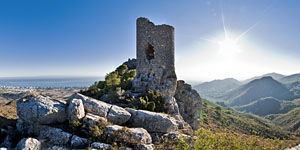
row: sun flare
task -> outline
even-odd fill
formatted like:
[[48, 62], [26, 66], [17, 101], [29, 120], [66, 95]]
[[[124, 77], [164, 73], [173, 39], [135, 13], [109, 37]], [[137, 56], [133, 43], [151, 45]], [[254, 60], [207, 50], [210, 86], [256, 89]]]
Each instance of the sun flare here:
[[219, 42], [219, 51], [222, 56], [232, 56], [240, 52], [240, 48], [238, 43], [237, 42], [237, 41], [230, 39], [226, 39], [223, 41]]

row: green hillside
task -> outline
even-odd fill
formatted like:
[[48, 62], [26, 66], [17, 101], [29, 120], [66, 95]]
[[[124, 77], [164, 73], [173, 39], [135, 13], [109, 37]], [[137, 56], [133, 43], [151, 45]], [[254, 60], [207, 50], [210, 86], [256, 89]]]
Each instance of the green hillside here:
[[252, 114], [243, 113], [230, 109], [231, 108], [222, 107], [206, 100], [203, 100], [203, 108], [202, 113], [200, 118], [202, 127], [217, 132], [222, 131], [225, 129], [230, 131], [249, 135], [253, 135], [260, 136], [266, 138], [292, 139], [293, 137], [290, 133], [277, 126], [269, 120], [260, 117]]
[[237, 110], [242, 111], [249, 112], [260, 116], [264, 116], [270, 114], [276, 114], [280, 112], [280, 101], [277, 99], [270, 97], [266, 97], [268, 98], [263, 98], [255, 101], [249, 104], [237, 107], [236, 108]]
[[285, 101], [276, 99], [271, 97], [266, 97], [268, 98], [263, 98], [255, 101], [249, 104], [241, 106], [234, 107], [235, 109], [240, 111], [252, 113], [261, 116], [265, 116], [271, 114], [281, 114], [286, 113], [295, 108], [300, 106], [297, 102], [291, 101]]
[[282, 114], [278, 114], [270, 115], [266, 116], [266, 118], [271, 120], [276, 124], [280, 126], [286, 130], [296, 132], [294, 133], [299, 133], [300, 131], [300, 109], [299, 105], [300, 103], [300, 99], [296, 99], [295, 101], [294, 99], [294, 104], [299, 106], [295, 108], [290, 110], [289, 112]]

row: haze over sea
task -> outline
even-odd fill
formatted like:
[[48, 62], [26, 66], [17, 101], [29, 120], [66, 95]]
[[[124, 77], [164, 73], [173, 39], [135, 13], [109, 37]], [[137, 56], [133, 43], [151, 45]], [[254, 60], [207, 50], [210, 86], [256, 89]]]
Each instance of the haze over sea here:
[[96, 81], [103, 80], [103, 78], [99, 77], [36, 77], [34, 78], [32, 77], [28, 78], [0, 78], [0, 86], [4, 86], [23, 87], [35, 87], [46, 88], [51, 87], [49, 88], [64, 87], [80, 87], [85, 88], [83, 87], [88, 87], [94, 83]]

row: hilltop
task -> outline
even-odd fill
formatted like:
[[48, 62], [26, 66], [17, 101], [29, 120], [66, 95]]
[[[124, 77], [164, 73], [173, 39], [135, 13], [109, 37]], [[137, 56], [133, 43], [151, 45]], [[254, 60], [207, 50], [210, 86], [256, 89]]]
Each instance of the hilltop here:
[[286, 97], [288, 95], [289, 91], [284, 85], [270, 77], [262, 77], [264, 78], [257, 79], [250, 82], [228, 93], [224, 96], [226, 100], [229, 100], [231, 106], [245, 105], [250, 103], [261, 98], [269, 97], [273, 97], [278, 99], [282, 99]]
[[230, 91], [231, 91], [236, 88], [242, 84], [241, 82], [233, 78], [226, 78], [228, 79], [219, 80], [215, 80], [208, 82], [202, 83], [198, 85], [194, 86], [194, 88], [198, 91], [201, 96], [210, 98], [215, 99], [217, 99], [221, 97], [226, 93]]

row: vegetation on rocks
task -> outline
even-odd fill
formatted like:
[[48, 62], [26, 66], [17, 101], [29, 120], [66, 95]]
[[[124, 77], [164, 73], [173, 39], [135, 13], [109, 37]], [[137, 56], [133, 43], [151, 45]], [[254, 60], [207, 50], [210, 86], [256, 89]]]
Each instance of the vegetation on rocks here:
[[132, 95], [125, 92], [128, 91], [132, 91], [132, 81], [136, 75], [136, 69], [130, 68], [130, 70], [125, 62], [124, 64], [120, 65], [116, 70], [112, 72], [107, 74], [104, 81], [98, 81], [85, 90], [81, 90], [80, 93], [90, 97], [114, 104], [118, 104], [124, 107], [128, 107], [136, 109], [140, 109], [158, 112], [165, 112], [165, 98], [158, 91], [154, 90], [148, 90], [141, 93], [137, 96], [130, 96]]
[[119, 66], [116, 70], [112, 72], [107, 74], [105, 77], [105, 81], [97, 81], [92, 85], [88, 88], [84, 90], [81, 90], [80, 94], [81, 93], [87, 96], [93, 97], [94, 98], [99, 99], [106, 94], [111, 94], [116, 92], [118, 88], [121, 88], [123, 90], [130, 90], [132, 89], [132, 85], [131, 81], [136, 75], [136, 70], [134, 69], [128, 70], [128, 69], [127, 65], [123, 64], [124, 65]]

